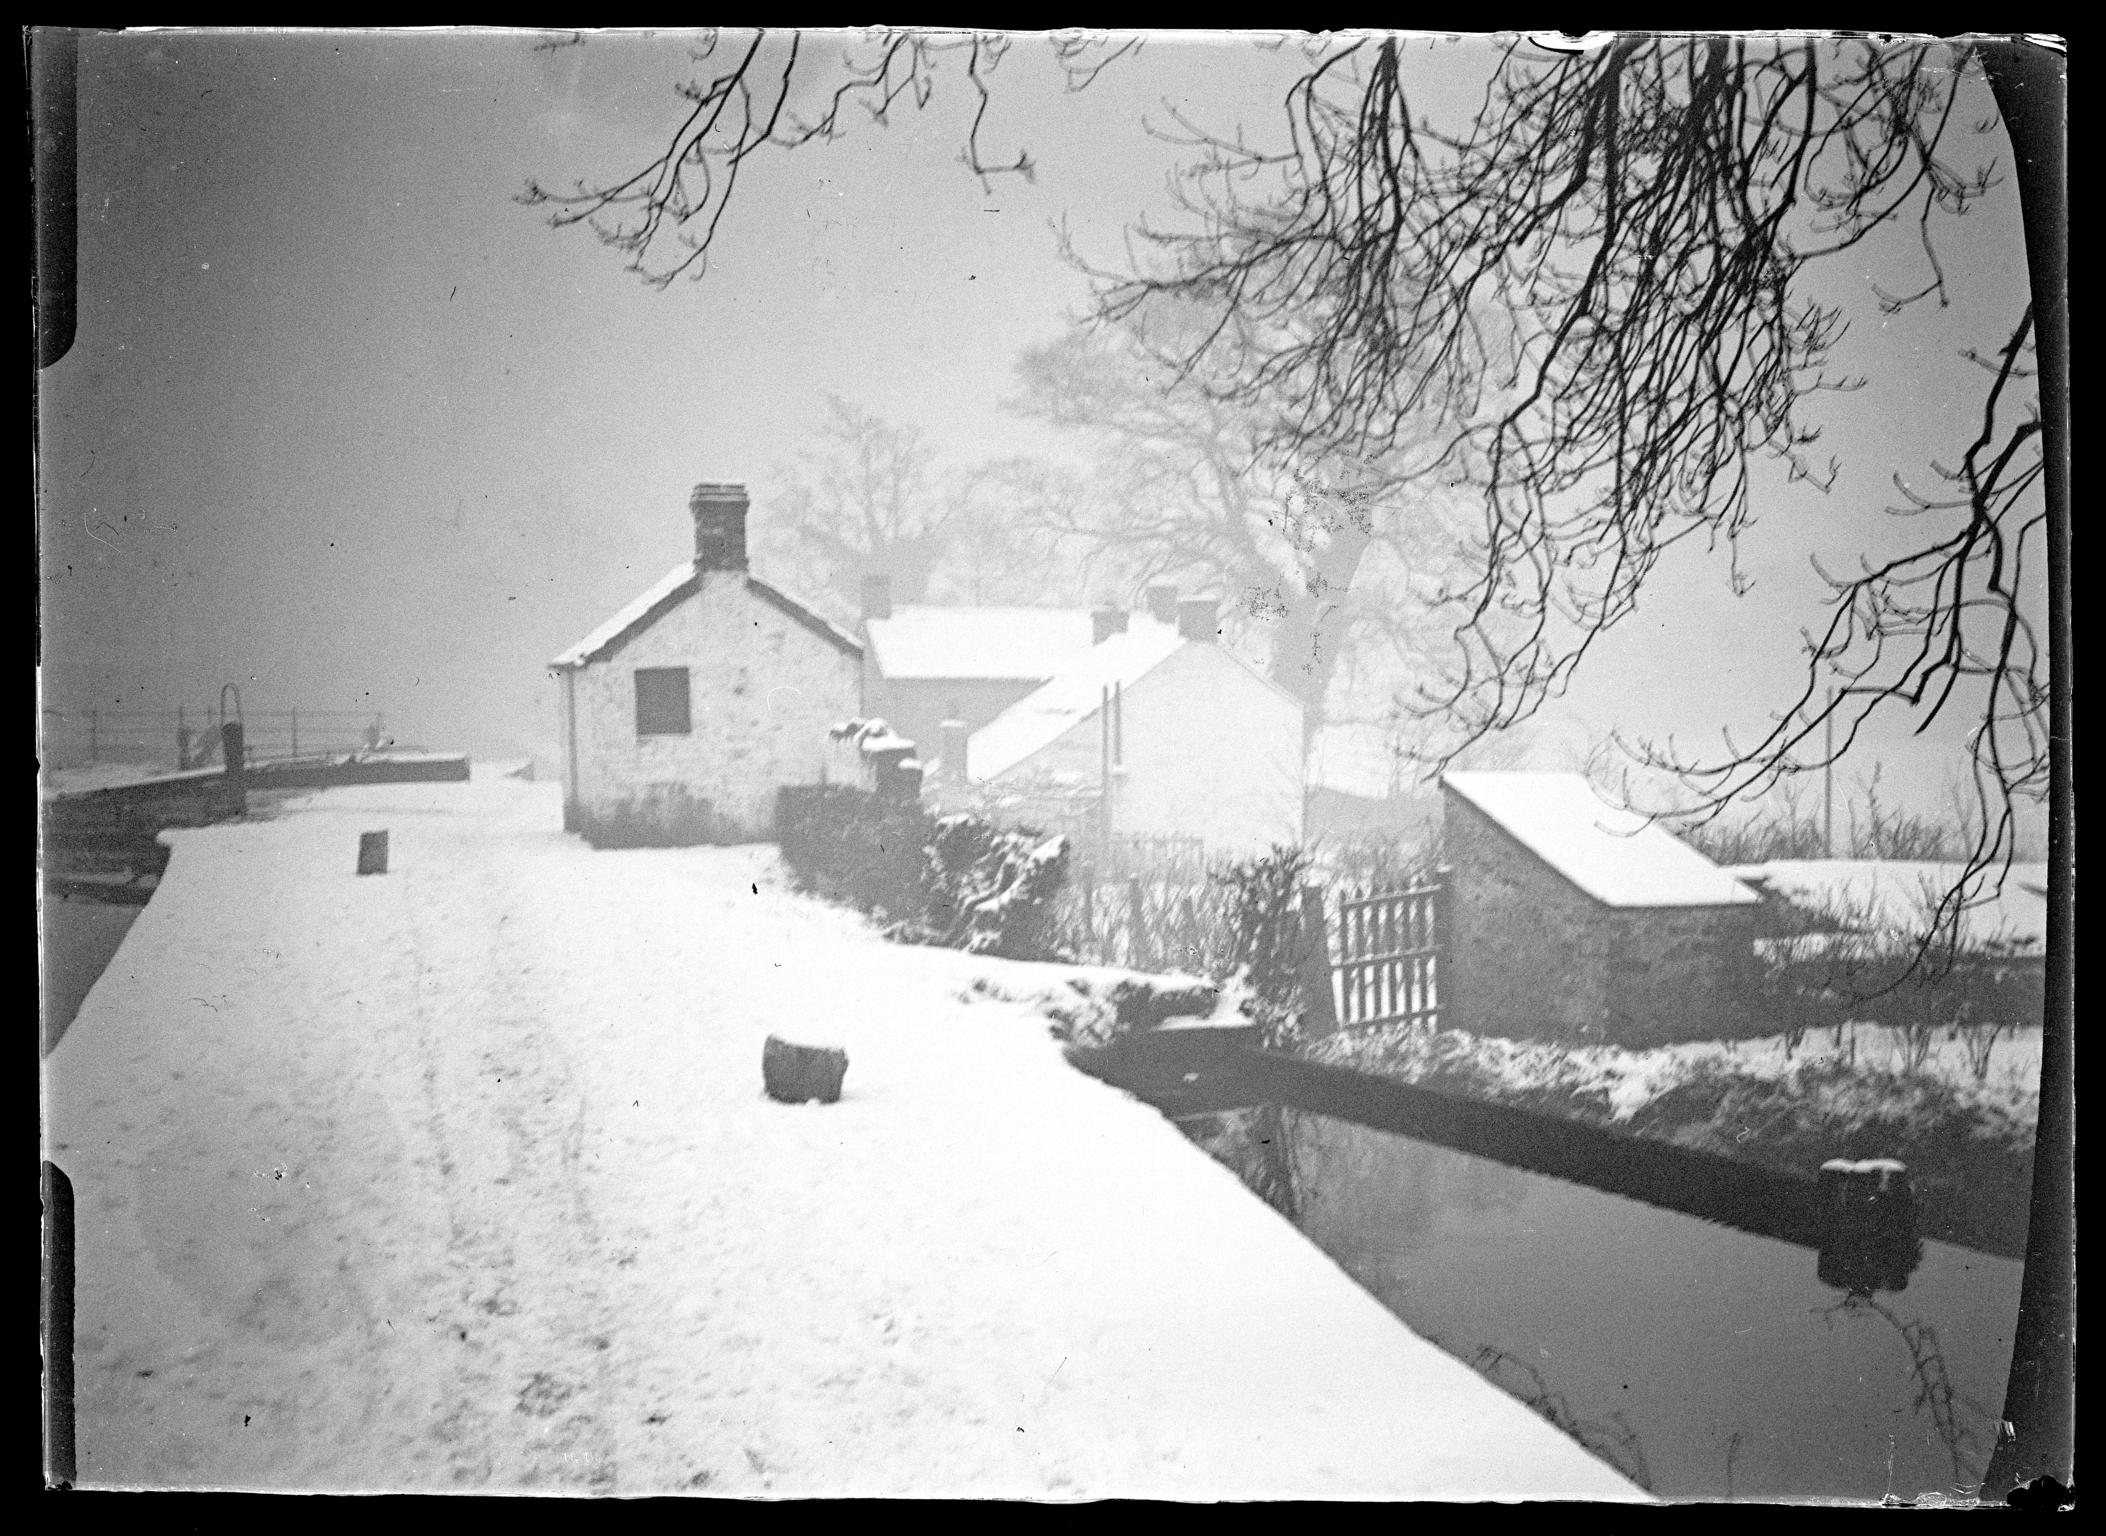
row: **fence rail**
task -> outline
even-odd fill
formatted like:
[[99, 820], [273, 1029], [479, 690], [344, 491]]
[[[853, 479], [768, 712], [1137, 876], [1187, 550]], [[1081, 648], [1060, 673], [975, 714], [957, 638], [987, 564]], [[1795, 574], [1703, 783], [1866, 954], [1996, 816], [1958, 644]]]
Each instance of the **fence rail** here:
[[[192, 710], [61, 709], [48, 707], [42, 711], [44, 755], [55, 766], [69, 767], [102, 762], [190, 768], [214, 765], [220, 760], [222, 714], [215, 708]], [[244, 726], [247, 760], [252, 763], [294, 760], [399, 746], [388, 734], [384, 715], [374, 711], [293, 709], [244, 712], [235, 716]]]

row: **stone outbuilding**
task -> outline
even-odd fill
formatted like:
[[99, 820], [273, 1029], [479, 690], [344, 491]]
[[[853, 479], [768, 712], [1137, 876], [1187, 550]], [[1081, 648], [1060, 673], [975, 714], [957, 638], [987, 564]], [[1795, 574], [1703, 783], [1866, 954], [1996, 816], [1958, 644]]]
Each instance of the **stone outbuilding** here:
[[829, 726], [857, 713], [863, 655], [860, 642], [781, 590], [749, 574], [746, 547], [747, 494], [741, 485], [705, 483], [692, 493], [695, 553], [551, 664], [560, 686], [565, 826], [598, 845], [662, 845], [766, 839], [772, 835], [778, 788], [824, 780], [830, 758]]
[[1754, 946], [1761, 898], [1745, 884], [1647, 818], [1606, 804], [1580, 774], [1455, 771], [1442, 778], [1448, 922], [1441, 1002], [1442, 1023], [1481, 1034], [1604, 1042], [1635, 1047], [1743, 1034], [1758, 975]]

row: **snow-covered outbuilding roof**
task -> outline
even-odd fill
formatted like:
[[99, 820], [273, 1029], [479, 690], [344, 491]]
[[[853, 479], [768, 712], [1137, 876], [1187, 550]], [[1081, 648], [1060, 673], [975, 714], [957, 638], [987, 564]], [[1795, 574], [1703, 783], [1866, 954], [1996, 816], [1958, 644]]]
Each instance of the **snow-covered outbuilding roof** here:
[[[547, 664], [553, 671], [576, 668], [612, 655], [620, 646], [697, 591], [701, 579], [692, 558], [675, 567], [587, 635]], [[848, 655], [860, 657], [863, 648], [854, 637], [771, 584], [749, 575], [743, 578], [746, 589]]]
[[1634, 908], [1751, 905], [1762, 898], [1727, 871], [1643, 816], [1605, 803], [1581, 774], [1560, 772], [1455, 772], [1442, 775], [1442, 784], [1510, 834], [1526, 848], [1586, 894], [1611, 907]]
[[1008, 708], [971, 737], [968, 743], [968, 776], [977, 782], [994, 778], [1043, 749], [1098, 710], [1106, 688], [1129, 688], [1188, 642], [1174, 626], [1135, 617], [1129, 629], [1077, 652], [1040, 688]]
[[871, 659], [883, 677], [904, 680], [976, 679], [1005, 680], [1038, 680], [1052, 677], [1072, 654], [1091, 645], [1093, 629], [1089, 610], [1025, 607], [896, 606], [889, 617], [866, 620]]
[[[1887, 931], [1914, 937], [1924, 933], [1938, 904], [1966, 872], [1960, 863], [1868, 860], [1783, 860], [1733, 867], [1729, 872], [1796, 905], [1838, 914], [1855, 930]], [[2047, 919], [2046, 864], [2014, 864], [1998, 889], [1994, 869], [1983, 878], [1982, 901], [1960, 913], [1959, 938], [1962, 948], [1975, 949], [1994, 941], [2006, 943], [2025, 953], [2043, 948]]]

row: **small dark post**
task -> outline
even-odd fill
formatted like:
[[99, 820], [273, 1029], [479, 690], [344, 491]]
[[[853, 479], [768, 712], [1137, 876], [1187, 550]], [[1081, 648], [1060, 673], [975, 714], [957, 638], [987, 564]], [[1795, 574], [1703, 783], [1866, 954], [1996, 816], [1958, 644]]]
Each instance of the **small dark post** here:
[[845, 1051], [792, 1044], [771, 1035], [764, 1041], [763, 1064], [764, 1088], [769, 1097], [783, 1103], [800, 1103], [815, 1099], [822, 1103], [838, 1103], [848, 1060]]
[[246, 763], [244, 725], [239, 719], [225, 721], [221, 727], [223, 764], [225, 773], [230, 779], [239, 780], [244, 776]]
[[361, 833], [359, 844], [357, 867], [357, 875], [368, 875], [387, 873], [389, 833], [385, 830]]
[[1338, 1026], [1332, 983], [1332, 972], [1323, 891], [1322, 887], [1312, 883], [1303, 886], [1301, 894], [1301, 981], [1304, 1007], [1303, 1020], [1305, 1032], [1313, 1038], [1335, 1033]]

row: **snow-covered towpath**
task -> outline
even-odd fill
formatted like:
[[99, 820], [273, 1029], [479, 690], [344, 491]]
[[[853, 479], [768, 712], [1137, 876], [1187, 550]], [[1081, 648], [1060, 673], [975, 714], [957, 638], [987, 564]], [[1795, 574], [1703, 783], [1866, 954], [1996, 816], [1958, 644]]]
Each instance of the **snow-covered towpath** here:
[[[1396, 1321], [1296, 1232], [1150, 1110], [1065, 1066], [1041, 1019], [1020, 1004], [963, 999], [971, 978], [1029, 968], [883, 943], [851, 915], [786, 893], [766, 848], [593, 853], [559, 832], [555, 787], [491, 777], [464, 784], [337, 789], [293, 802], [275, 819], [176, 833], [169, 873], [46, 1067], [46, 1145], [76, 1188], [79, 1470], [84, 1485], [1187, 1498], [1638, 1496], [1615, 1472]], [[839, 1105], [782, 1107], [760, 1093], [760, 1044], [767, 1034], [846, 1047], [852, 1061]], [[391, 832], [389, 873], [354, 876], [358, 832]]]

